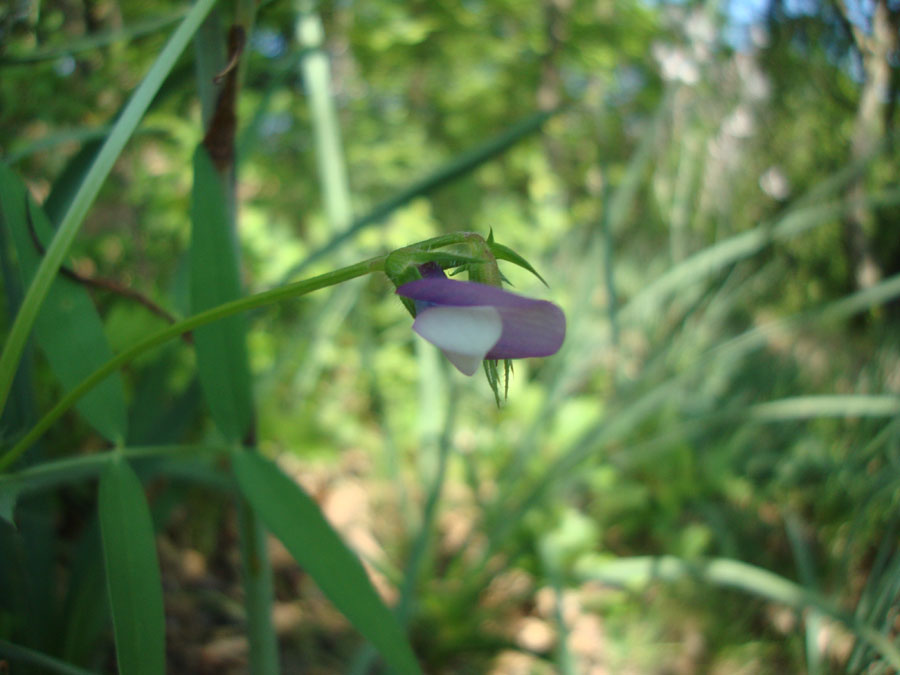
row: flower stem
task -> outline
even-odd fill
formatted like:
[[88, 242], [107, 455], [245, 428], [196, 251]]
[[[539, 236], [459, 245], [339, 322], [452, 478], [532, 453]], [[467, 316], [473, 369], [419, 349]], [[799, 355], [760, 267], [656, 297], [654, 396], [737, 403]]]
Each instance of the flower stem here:
[[216, 321], [248, 310], [268, 305], [285, 299], [297, 297], [371, 273], [383, 270], [385, 256], [379, 256], [340, 269], [263, 292], [231, 301], [179, 321], [142, 340], [119, 354], [99, 368], [63, 397], [50, 411], [45, 414], [25, 436], [0, 458], [0, 471], [4, 470], [19, 458], [44, 432], [85, 394], [111, 374], [144, 353], [180, 335]]

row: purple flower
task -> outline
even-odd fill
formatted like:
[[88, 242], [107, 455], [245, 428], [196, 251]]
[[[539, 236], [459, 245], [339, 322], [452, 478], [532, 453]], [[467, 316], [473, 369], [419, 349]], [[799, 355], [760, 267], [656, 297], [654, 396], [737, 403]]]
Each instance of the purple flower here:
[[397, 294], [415, 301], [416, 315], [413, 330], [440, 349], [456, 368], [466, 375], [472, 376], [484, 359], [507, 359], [548, 356], [558, 351], [565, 337], [565, 317], [561, 309], [551, 302], [523, 297], [486, 284], [453, 280], [424, 271], [427, 277], [397, 287]]

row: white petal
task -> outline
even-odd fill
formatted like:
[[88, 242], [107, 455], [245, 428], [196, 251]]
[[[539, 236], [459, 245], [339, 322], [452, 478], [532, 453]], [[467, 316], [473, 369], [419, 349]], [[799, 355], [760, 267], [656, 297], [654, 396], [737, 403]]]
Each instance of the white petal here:
[[486, 354], [498, 341], [502, 332], [502, 321], [499, 313], [495, 308], [488, 306], [465, 307], [435, 306], [422, 311], [418, 315], [413, 325], [413, 329], [424, 338], [442, 350], [450, 361], [464, 374], [473, 375]]
[[473, 356], [455, 353], [446, 350], [442, 350], [443, 353], [450, 362], [462, 373], [468, 376], [472, 376], [476, 372], [484, 357], [484, 354], [477, 356]]

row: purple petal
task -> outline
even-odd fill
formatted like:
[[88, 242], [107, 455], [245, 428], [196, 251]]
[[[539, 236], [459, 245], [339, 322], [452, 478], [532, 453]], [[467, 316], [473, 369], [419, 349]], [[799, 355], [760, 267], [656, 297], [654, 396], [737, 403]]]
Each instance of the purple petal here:
[[397, 290], [398, 294], [416, 301], [439, 306], [491, 306], [497, 309], [503, 322], [503, 330], [500, 338], [485, 357], [491, 359], [519, 358], [547, 356], [557, 352], [565, 338], [565, 317], [561, 309], [552, 303], [520, 296], [493, 286], [472, 282], [435, 278], [426, 278], [402, 285]]

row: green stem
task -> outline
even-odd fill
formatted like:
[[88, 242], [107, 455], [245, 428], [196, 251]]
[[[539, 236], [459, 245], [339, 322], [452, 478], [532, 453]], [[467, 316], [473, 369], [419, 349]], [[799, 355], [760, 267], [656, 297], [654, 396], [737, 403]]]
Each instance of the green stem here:
[[189, 331], [235, 314], [290, 298], [297, 297], [371, 273], [382, 270], [385, 257], [379, 256], [340, 269], [274, 289], [231, 301], [184, 319], [148, 337], [122, 352], [95, 371], [67, 394], [14, 446], [0, 458], [0, 471], [4, 470], [19, 458], [59, 417], [73, 406], [77, 400], [112, 373], [146, 352]]
[[242, 561], [241, 574], [245, 597], [244, 604], [247, 616], [246, 624], [250, 650], [249, 671], [252, 675], [275, 675], [280, 672], [277, 639], [272, 623], [273, 574], [268, 554], [267, 533], [258, 515], [244, 496], [237, 496], [236, 507], [239, 530], [239, 541]]
[[190, 457], [195, 458], [202, 454], [220, 455], [229, 452], [232, 448], [224, 446], [171, 445], [173, 446], [149, 446], [117, 449], [112, 451], [83, 455], [42, 463], [19, 471], [0, 475], [0, 491], [14, 492], [18, 495], [30, 492], [51, 489], [60, 484], [69, 484], [83, 479], [94, 478], [121, 452], [129, 461], [175, 457]]
[[457, 398], [455, 391], [451, 390], [445, 426], [438, 445], [438, 460], [436, 472], [425, 503], [420, 529], [415, 541], [407, 564], [400, 599], [395, 613], [404, 628], [408, 625], [412, 611], [413, 598], [417, 581], [426, 555], [429, 543], [435, 531], [434, 523], [445, 482], [448, 461], [452, 445], [452, 434], [456, 418]]

